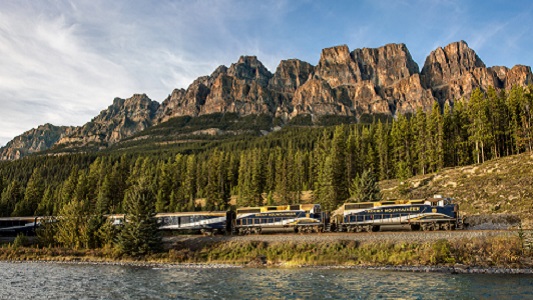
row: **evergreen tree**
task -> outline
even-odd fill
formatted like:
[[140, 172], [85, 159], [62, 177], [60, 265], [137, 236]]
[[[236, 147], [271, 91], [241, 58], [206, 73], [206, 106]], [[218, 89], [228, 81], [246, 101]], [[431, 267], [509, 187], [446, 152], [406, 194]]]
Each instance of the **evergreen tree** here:
[[353, 127], [350, 132], [347, 139], [346, 144], [346, 178], [350, 181], [359, 173], [362, 168], [361, 153], [362, 153], [361, 146], [361, 135], [359, 131], [358, 127]]
[[346, 177], [346, 132], [344, 126], [336, 126], [331, 143], [331, 149], [330, 155], [332, 160], [333, 176], [333, 185], [337, 199], [335, 200], [336, 204], [348, 198], [349, 196], [349, 191], [348, 189], [349, 181]]
[[105, 214], [115, 212], [112, 206], [113, 196], [113, 187], [111, 183], [112, 179], [110, 179], [112, 175], [106, 175], [104, 178], [100, 188], [98, 192], [96, 204], [96, 212], [100, 214]]
[[35, 168], [27, 184], [24, 195], [24, 199], [16, 204], [13, 212], [13, 216], [34, 216], [36, 211], [39, 204], [42, 200], [44, 192], [44, 188], [43, 180], [41, 175], [41, 171], [39, 168]]
[[[414, 149], [415, 157], [415, 162], [417, 173], [423, 175], [427, 173], [428, 167], [428, 162], [429, 146], [428, 135], [427, 130], [428, 130], [426, 113], [420, 108], [418, 108], [412, 122], [413, 126]], [[405, 171], [409, 167], [405, 161], [399, 161], [397, 167], [397, 177], [399, 178], [406, 175]]]
[[4, 217], [11, 216], [11, 215], [17, 204], [24, 200], [24, 192], [23, 188], [21, 184], [18, 180], [13, 180], [3, 191], [1, 196], [0, 203], [0, 216]]
[[491, 128], [490, 119], [488, 115], [488, 105], [485, 96], [479, 88], [476, 88], [472, 93], [468, 106], [468, 113], [470, 122], [468, 126], [470, 135], [469, 140], [475, 145], [474, 154], [477, 163], [485, 162], [485, 147], [488, 141], [492, 140], [490, 129]]
[[[184, 195], [183, 199], [176, 198], [175, 202], [177, 202], [180, 208], [184, 209], [190, 201], [196, 199], [197, 192], [196, 179], [197, 174], [196, 155], [188, 155], [186, 165], [186, 170], [184, 178], [184, 182], [182, 186]], [[178, 195], [173, 195], [176, 196]]]
[[45, 191], [41, 201], [39, 204], [35, 213], [35, 215], [40, 216], [52, 216], [53, 214], [53, 207], [54, 207], [53, 203], [55, 198], [54, 195], [54, 189], [50, 186], [48, 186]]
[[353, 181], [350, 190], [351, 195], [351, 199], [355, 202], [368, 202], [381, 201], [382, 197], [380, 188], [374, 176], [370, 170], [365, 170], [361, 175], [356, 177]]
[[390, 135], [388, 131], [388, 124], [384, 124], [380, 121], [378, 121], [376, 133], [376, 142], [377, 154], [379, 158], [379, 178], [382, 180], [389, 179], [391, 175], [390, 156], [390, 138], [389, 140]]
[[439, 102], [435, 102], [432, 109], [431, 113], [426, 116], [428, 117], [427, 124], [427, 138], [429, 142], [428, 152], [428, 171], [435, 172], [443, 168], [444, 164], [444, 120], [440, 110]]
[[320, 170], [315, 185], [314, 193], [313, 193], [315, 201], [320, 204], [324, 210], [331, 211], [337, 208], [338, 204], [338, 195], [336, 194], [336, 190], [333, 184], [334, 182], [334, 177], [335, 173], [333, 169], [333, 160], [331, 156], [327, 156], [324, 160], [322, 165], [320, 166]]
[[157, 221], [155, 218], [155, 208], [153, 194], [150, 190], [146, 178], [141, 177], [135, 186], [131, 188], [126, 192], [124, 204], [125, 218], [124, 226], [121, 231], [118, 238], [118, 246], [120, 251], [125, 254], [133, 256], [145, 255], [158, 250], [160, 246], [161, 240], [159, 235]]
[[57, 226], [57, 231], [54, 239], [62, 246], [74, 249], [87, 248], [88, 246], [88, 218], [84, 210], [85, 204], [81, 201], [74, 199], [63, 206], [59, 212], [59, 219], [58, 217], [59, 226]]

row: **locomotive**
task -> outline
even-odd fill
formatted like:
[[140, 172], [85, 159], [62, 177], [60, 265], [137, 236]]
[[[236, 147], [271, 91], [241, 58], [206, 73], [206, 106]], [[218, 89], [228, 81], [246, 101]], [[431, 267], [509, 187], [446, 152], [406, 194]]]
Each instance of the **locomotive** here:
[[410, 225], [412, 230], [422, 230], [426, 231], [437, 230], [453, 230], [461, 226], [461, 220], [459, 217], [459, 208], [457, 204], [453, 203], [452, 199], [437, 195], [432, 198], [413, 200], [403, 200], [357, 203], [346, 203], [342, 205], [343, 216], [337, 216], [332, 222], [336, 225], [337, 231], [354, 232], [375, 232], [380, 230], [381, 226], [392, 225]]

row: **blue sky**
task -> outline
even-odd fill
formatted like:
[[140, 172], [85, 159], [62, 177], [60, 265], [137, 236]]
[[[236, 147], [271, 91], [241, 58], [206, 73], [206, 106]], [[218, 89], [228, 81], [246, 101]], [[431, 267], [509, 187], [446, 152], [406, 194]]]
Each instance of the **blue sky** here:
[[252, 0], [182, 0], [132, 1], [112, 0], [64, 1], [0, 0], [0, 146], [27, 130], [46, 123], [57, 125], [82, 125], [111, 104], [114, 97], [128, 98], [135, 93], [146, 93], [151, 99], [161, 102], [175, 88], [185, 88], [197, 77], [209, 74], [219, 65], [230, 65], [242, 55], [256, 55], [272, 73], [281, 59], [298, 58], [316, 65], [322, 48], [345, 44], [350, 48], [378, 47], [388, 43], [405, 43], [421, 69], [430, 51], [454, 41], [466, 40], [488, 66], [503, 65], [510, 67], [516, 64], [533, 65], [533, 2], [501, 0], [474, 1], [462, 0], [370, 0], [366, 1]]

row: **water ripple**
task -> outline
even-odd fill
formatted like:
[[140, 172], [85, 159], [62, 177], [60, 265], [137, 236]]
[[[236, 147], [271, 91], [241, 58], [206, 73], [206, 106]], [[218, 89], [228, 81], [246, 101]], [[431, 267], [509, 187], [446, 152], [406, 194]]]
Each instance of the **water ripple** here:
[[346, 269], [262, 269], [240, 268], [158, 268], [102, 265], [77, 265], [45, 263], [12, 263], [0, 262], [0, 299], [197, 299], [392, 299], [477, 299], [481, 298], [494, 299], [520, 299], [533, 298], [533, 275], [444, 274], [440, 273], [417, 273]]

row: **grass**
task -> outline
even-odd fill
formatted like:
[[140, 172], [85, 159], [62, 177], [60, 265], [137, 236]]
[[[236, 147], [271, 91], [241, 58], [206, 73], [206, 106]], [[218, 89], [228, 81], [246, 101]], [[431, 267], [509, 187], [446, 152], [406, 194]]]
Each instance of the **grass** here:
[[340, 240], [336, 242], [298, 243], [275, 242], [271, 243], [256, 241], [237, 242], [233, 241], [210, 244], [196, 250], [176, 247], [166, 251], [141, 257], [120, 256], [111, 248], [91, 250], [77, 250], [49, 247], [14, 247], [7, 244], [0, 248], [0, 260], [37, 261], [100, 262], [135, 262], [158, 263], [211, 263], [245, 265], [260, 258], [271, 266], [326, 266], [330, 265], [347, 266], [451, 266], [458, 264], [481, 267], [520, 268], [533, 268], [533, 252], [524, 250], [518, 235], [509, 237], [498, 237], [463, 239], [451, 241], [444, 239], [433, 242], [361, 242]]

